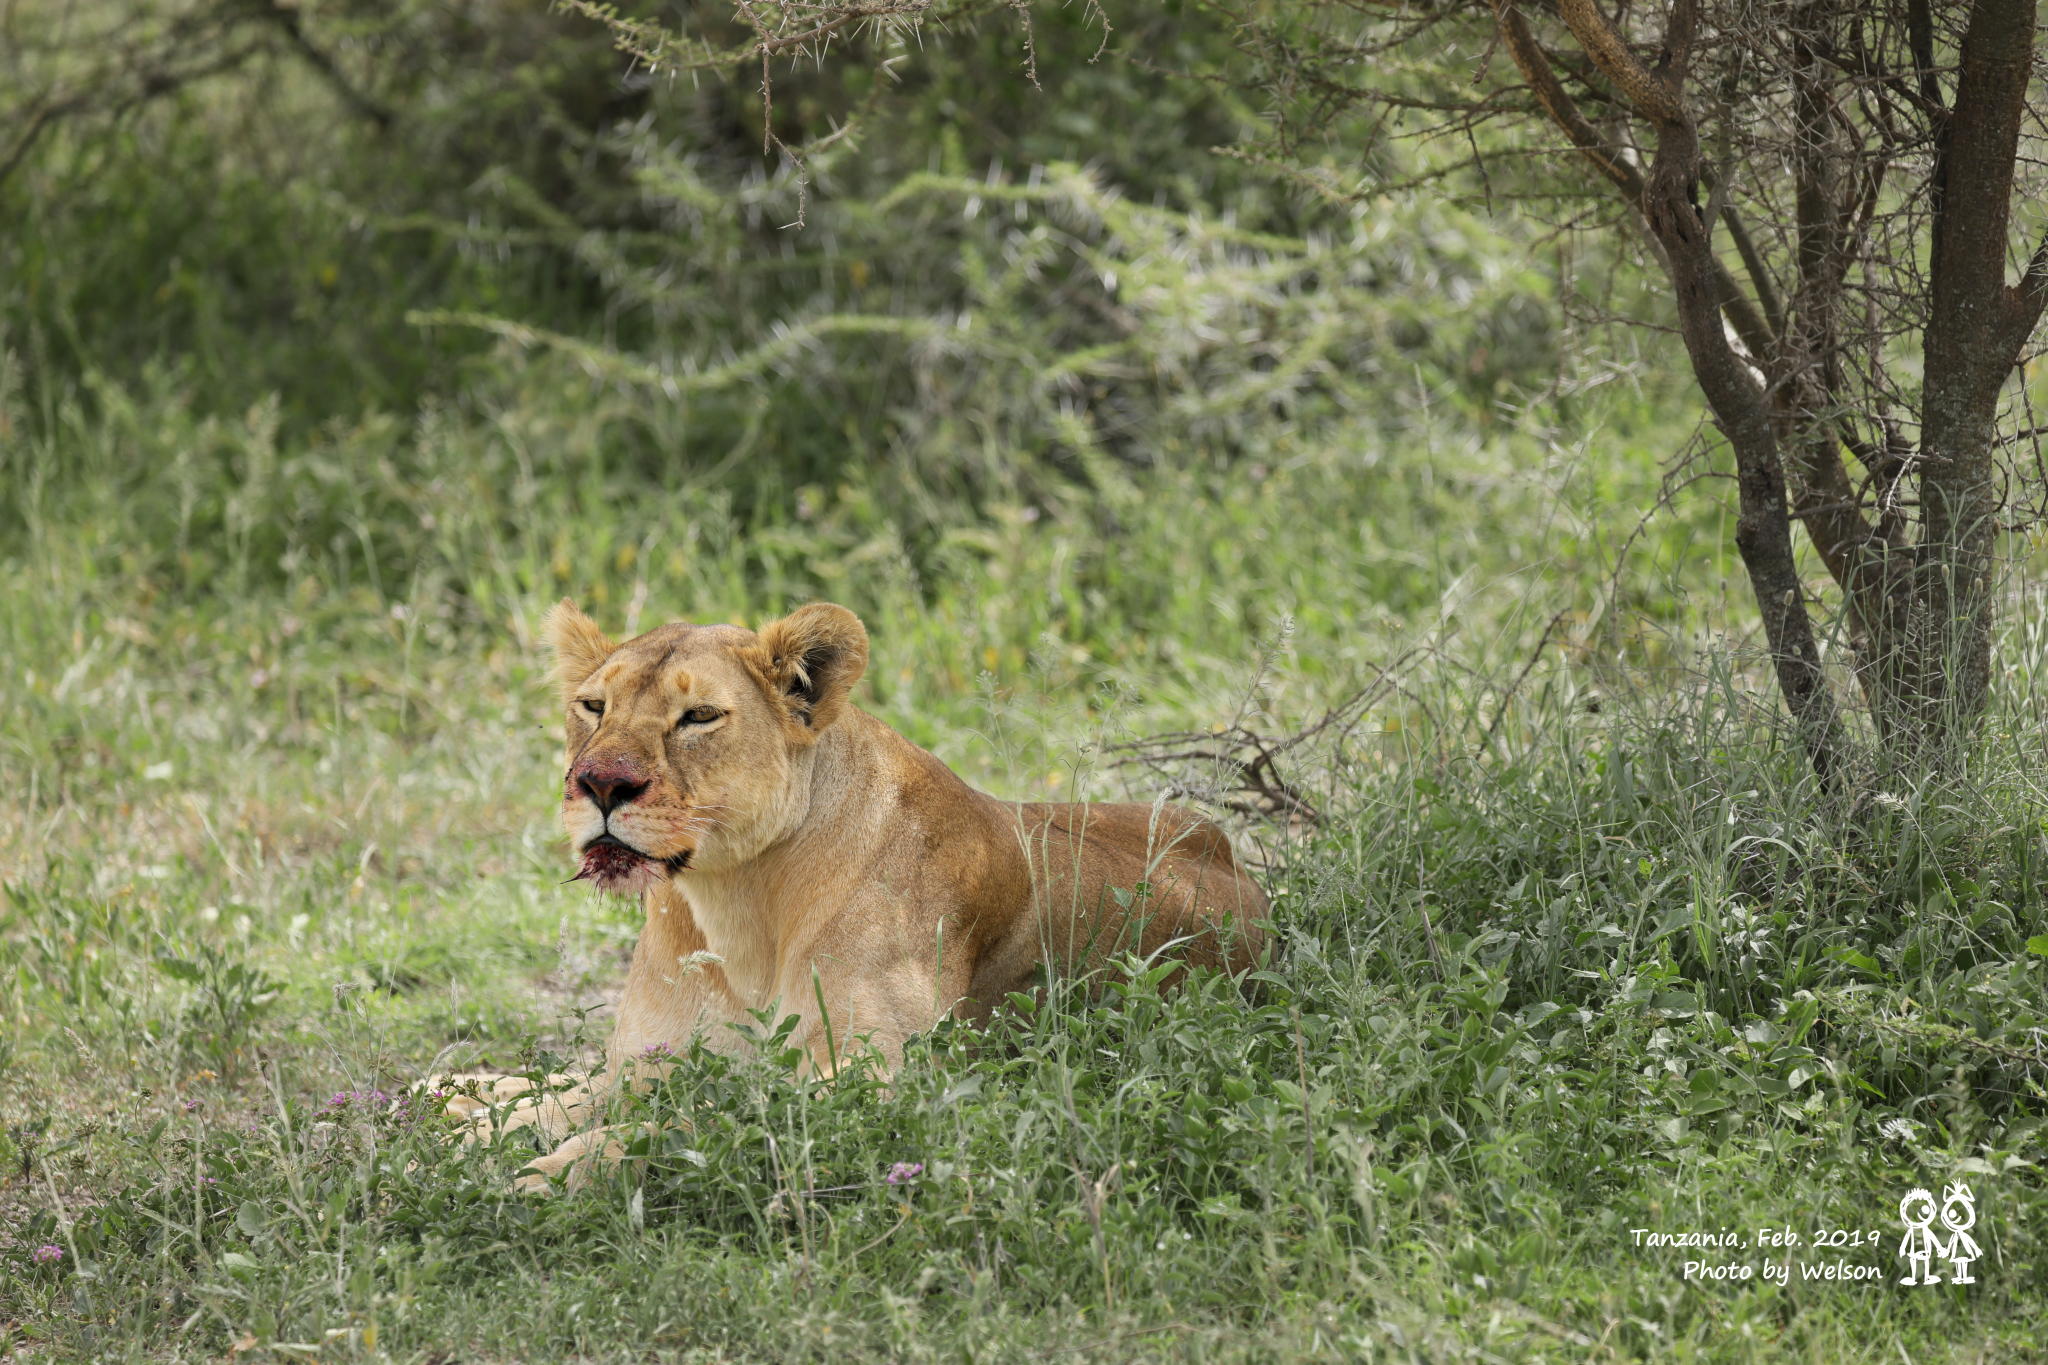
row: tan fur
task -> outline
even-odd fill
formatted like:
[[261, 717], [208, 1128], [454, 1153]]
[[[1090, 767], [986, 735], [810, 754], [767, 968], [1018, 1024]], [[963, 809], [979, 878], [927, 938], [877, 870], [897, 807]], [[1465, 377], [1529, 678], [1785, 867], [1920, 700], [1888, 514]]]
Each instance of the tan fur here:
[[[1031, 992], [1041, 967], [1082, 972], [1127, 949], [1235, 972], [1251, 965], [1264, 946], [1265, 894], [1235, 863], [1224, 833], [1183, 807], [1002, 802], [973, 790], [941, 763], [848, 700], [867, 663], [867, 633], [851, 611], [816, 603], [753, 632], [730, 626], [668, 625], [616, 646], [567, 600], [545, 620], [567, 717], [562, 820], [588, 877], [606, 890], [641, 896], [647, 912], [608, 1049], [605, 1077], [556, 1100], [524, 1106], [513, 1122], [539, 1122], [559, 1135], [587, 1120], [595, 1097], [653, 1048], [684, 1052], [699, 1034], [715, 1049], [741, 1046], [728, 1024], [763, 1006], [802, 1017], [795, 1037], [823, 1070], [864, 1039], [897, 1065], [905, 1040], [945, 1017], [981, 1021], [1012, 992]], [[601, 1145], [584, 1132], [532, 1166], [537, 1176], [558, 1173]], [[600, 843], [606, 835], [647, 858]]]

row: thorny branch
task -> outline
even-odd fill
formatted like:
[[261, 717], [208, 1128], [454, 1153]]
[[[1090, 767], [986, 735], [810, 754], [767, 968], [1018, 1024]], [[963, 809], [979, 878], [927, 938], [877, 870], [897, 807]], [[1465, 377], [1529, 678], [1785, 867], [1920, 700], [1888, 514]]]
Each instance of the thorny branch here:
[[[1037, 85], [1037, 51], [1028, 0], [856, 0], [852, 3], [819, 3], [815, 0], [731, 0], [733, 18], [752, 36], [740, 43], [721, 43], [704, 28], [671, 28], [659, 22], [627, 18], [604, 0], [559, 0], [564, 9], [602, 24], [611, 32], [616, 47], [657, 76], [705, 72], [737, 78], [742, 71], [758, 70], [757, 86], [762, 98], [763, 155], [781, 155], [795, 171], [798, 200], [797, 218], [786, 226], [801, 229], [806, 225], [810, 161], [830, 147], [855, 137], [893, 74], [890, 69], [927, 24], [942, 28], [1007, 9], [1019, 24], [1026, 75]], [[876, 77], [861, 108], [824, 136], [793, 144], [776, 131], [774, 97], [776, 60], [821, 62], [835, 45], [848, 48], [861, 43], [884, 55], [871, 59]], [[1083, 12], [1101, 27], [1104, 51], [1112, 28], [1098, 0], [1084, 0]]]
[[1208, 731], [1171, 732], [1110, 745], [1114, 768], [1143, 770], [1159, 778], [1169, 799], [1189, 799], [1247, 816], [1316, 825], [1324, 815], [1297, 779], [1282, 771], [1325, 767], [1341, 760], [1343, 747], [1371, 717], [1372, 709], [1398, 695], [1435, 723], [1434, 711], [1401, 680], [1401, 671], [1429, 653], [1423, 646], [1403, 652], [1387, 666], [1373, 666], [1374, 680], [1328, 710], [1317, 720], [1289, 734], [1274, 737], [1254, 728], [1246, 717]]

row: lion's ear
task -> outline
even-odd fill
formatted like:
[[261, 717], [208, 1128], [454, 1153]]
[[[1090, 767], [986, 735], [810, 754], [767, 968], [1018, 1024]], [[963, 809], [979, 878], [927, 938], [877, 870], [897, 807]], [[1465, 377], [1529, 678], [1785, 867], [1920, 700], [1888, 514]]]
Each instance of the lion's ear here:
[[855, 683], [863, 676], [868, 661], [868, 639], [864, 626], [852, 612], [835, 604], [813, 603], [761, 628], [759, 636], [767, 680], [794, 720], [814, 733], [823, 731], [837, 720]]
[[542, 623], [542, 630], [555, 655], [554, 675], [566, 704], [581, 685], [616, 648], [596, 624], [566, 597], [549, 610]]

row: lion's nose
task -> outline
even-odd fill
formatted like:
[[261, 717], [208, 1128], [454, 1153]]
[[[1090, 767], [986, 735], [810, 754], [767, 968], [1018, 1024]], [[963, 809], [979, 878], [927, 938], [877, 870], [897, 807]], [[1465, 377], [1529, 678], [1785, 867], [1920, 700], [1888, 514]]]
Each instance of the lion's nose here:
[[647, 789], [648, 783], [617, 776], [584, 773], [577, 776], [577, 782], [582, 791], [589, 796], [601, 813], [607, 815], [615, 808], [631, 803]]

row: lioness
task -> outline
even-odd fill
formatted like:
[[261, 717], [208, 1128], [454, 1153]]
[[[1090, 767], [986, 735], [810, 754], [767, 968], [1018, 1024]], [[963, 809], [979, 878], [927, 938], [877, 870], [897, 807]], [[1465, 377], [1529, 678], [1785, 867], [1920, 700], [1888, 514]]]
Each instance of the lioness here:
[[[1235, 971], [1250, 965], [1264, 944], [1267, 900], [1215, 826], [1178, 806], [1006, 803], [973, 790], [939, 761], [848, 700], [869, 658], [866, 629], [851, 611], [813, 603], [755, 632], [727, 625], [668, 624], [617, 646], [567, 599], [544, 622], [567, 715], [562, 815], [583, 879], [608, 892], [641, 897], [646, 913], [600, 1079], [540, 1105], [524, 1102], [512, 1121], [542, 1123], [556, 1137], [583, 1123], [605, 1088], [651, 1052], [685, 1051], [700, 1032], [714, 1048], [740, 1043], [729, 1024], [766, 1005], [802, 1017], [794, 1038], [823, 1071], [862, 1038], [897, 1065], [904, 1041], [945, 1015], [979, 1021], [1010, 992], [1031, 990], [1039, 968], [1085, 969], [1124, 949]], [[542, 1186], [604, 1139], [585, 1131], [531, 1165], [525, 1187]], [[496, 1097], [511, 1098], [523, 1083], [506, 1080]]]

